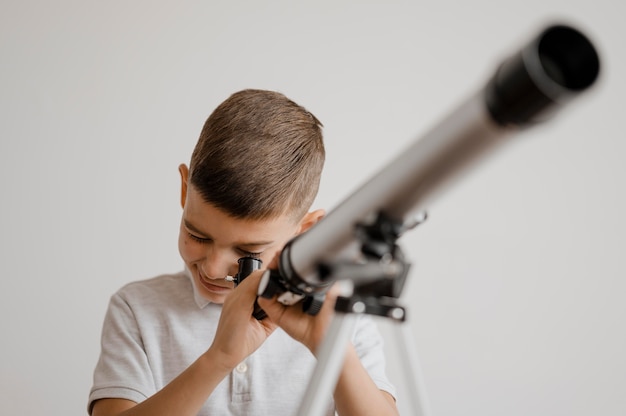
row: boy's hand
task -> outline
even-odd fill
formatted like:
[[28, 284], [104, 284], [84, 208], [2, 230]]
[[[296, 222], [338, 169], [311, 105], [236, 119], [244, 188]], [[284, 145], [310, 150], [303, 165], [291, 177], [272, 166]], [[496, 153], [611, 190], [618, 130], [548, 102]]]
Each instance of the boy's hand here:
[[335, 283], [326, 294], [326, 298], [322, 307], [318, 314], [314, 316], [308, 314], [302, 310], [302, 304], [299, 302], [293, 305], [289, 306], [284, 305], [276, 300], [277, 296], [271, 299], [267, 299], [262, 297], [258, 297], [258, 303], [272, 321], [293, 338], [303, 344], [315, 355], [326, 333], [333, 315], [336, 299], [339, 294], [339, 287]]
[[271, 319], [258, 320], [252, 316], [255, 301], [257, 297], [257, 289], [263, 272], [259, 270], [252, 273], [245, 279], [227, 296], [222, 308], [222, 311], [213, 343], [207, 352], [229, 369], [232, 369], [257, 349], [269, 336], [277, 326]]

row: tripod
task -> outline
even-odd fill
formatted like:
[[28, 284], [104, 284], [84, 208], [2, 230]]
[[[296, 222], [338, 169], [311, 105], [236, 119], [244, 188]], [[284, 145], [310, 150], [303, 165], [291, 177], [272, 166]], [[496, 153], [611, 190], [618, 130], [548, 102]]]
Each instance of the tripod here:
[[[335, 306], [335, 314], [319, 352], [318, 362], [310, 380], [305, 396], [298, 413], [304, 416], [321, 416], [327, 407], [328, 401], [336, 384], [344, 360], [347, 344], [355, 327], [358, 314], [369, 314], [387, 318], [393, 321], [394, 339], [399, 355], [406, 364], [404, 368], [405, 386], [415, 394], [409, 395], [414, 416], [427, 416], [431, 415], [412, 336], [409, 329], [405, 328], [406, 312], [397, 302], [410, 267], [395, 241], [407, 227], [397, 227], [386, 217], [379, 215], [378, 220], [371, 226], [359, 226], [363, 252], [368, 260], [360, 263], [347, 263], [321, 266], [322, 273], [338, 280], [350, 280], [355, 284], [352, 295], [338, 297]], [[411, 229], [425, 220], [425, 215], [423, 219], [412, 224]]]

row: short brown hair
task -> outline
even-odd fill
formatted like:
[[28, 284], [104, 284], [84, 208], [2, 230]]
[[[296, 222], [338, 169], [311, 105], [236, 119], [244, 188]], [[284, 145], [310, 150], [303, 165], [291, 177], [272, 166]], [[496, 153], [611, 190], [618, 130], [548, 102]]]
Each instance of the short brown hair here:
[[310, 207], [317, 193], [325, 157], [321, 123], [314, 115], [282, 94], [272, 91], [247, 89], [233, 94], [215, 109], [206, 121], [192, 155], [190, 166], [190, 182], [202, 196], [204, 200], [236, 218], [267, 219], [283, 214], [297, 216], [296, 220], [300, 219]]

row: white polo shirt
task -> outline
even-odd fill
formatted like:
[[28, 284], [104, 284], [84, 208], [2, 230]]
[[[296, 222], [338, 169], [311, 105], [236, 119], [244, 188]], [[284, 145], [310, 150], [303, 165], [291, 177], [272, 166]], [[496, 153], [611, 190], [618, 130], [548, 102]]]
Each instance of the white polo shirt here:
[[[201, 297], [196, 290], [190, 272], [184, 271], [176, 274], [160, 276], [126, 285], [111, 297], [103, 326], [100, 357], [94, 372], [94, 382], [89, 396], [88, 409], [90, 414], [93, 401], [104, 398], [123, 398], [139, 403], [157, 392], [194, 362], [212, 343], [221, 311], [221, 305], [213, 304]], [[198, 415], [296, 415], [316, 362], [315, 358], [308, 349], [278, 328], [261, 347], [233, 370], [217, 387], [205, 403]], [[386, 377], [382, 339], [372, 319], [366, 316], [359, 316], [352, 341], [363, 364], [377, 386], [395, 396], [395, 389]], [[332, 399], [327, 415], [335, 414]]]

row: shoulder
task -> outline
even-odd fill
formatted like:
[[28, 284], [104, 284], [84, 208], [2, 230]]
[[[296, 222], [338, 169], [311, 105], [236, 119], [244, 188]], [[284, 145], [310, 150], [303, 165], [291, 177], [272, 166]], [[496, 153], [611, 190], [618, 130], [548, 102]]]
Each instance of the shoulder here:
[[131, 297], [151, 295], [159, 295], [163, 293], [171, 293], [191, 289], [191, 282], [183, 271], [171, 274], [165, 274], [150, 278], [135, 281], [128, 283], [120, 288], [115, 294], [124, 297]]
[[378, 323], [372, 316], [359, 314], [355, 316], [356, 321], [352, 337], [353, 344], [359, 353], [361, 355], [368, 351], [377, 350], [382, 350], [384, 342]]
[[184, 271], [171, 274], [165, 274], [146, 279], [134, 281], [123, 286], [118, 291], [114, 293], [111, 299], [111, 303], [122, 302], [132, 308], [139, 305], [145, 306], [154, 305], [154, 306], [175, 303], [185, 303], [193, 300], [193, 292], [192, 283]]
[[199, 308], [194, 299], [194, 293], [192, 283], [185, 271], [172, 274], [166, 274], [151, 278], [132, 282], [125, 285], [111, 296], [105, 320], [105, 326], [116, 326], [120, 328], [134, 328], [133, 330], [145, 333], [151, 333], [163, 327], [174, 328], [186, 327], [200, 320], [213, 318], [219, 315], [221, 308], [210, 305], [204, 308]]

